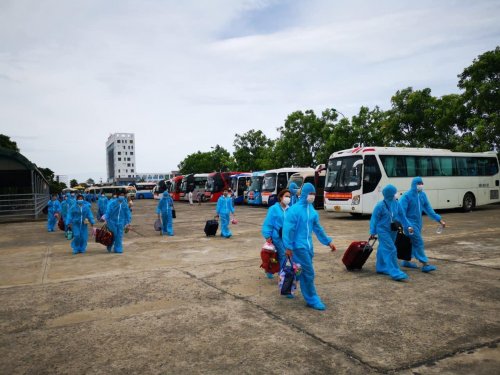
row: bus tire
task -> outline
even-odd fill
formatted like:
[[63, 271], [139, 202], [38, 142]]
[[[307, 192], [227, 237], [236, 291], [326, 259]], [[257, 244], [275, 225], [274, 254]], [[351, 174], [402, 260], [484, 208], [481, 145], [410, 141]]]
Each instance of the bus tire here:
[[138, 199], [144, 199], [144, 195], [142, 194], [141, 193], [138, 197]]
[[475, 206], [475, 198], [473, 194], [469, 192], [464, 195], [462, 208], [464, 212], [470, 212]]

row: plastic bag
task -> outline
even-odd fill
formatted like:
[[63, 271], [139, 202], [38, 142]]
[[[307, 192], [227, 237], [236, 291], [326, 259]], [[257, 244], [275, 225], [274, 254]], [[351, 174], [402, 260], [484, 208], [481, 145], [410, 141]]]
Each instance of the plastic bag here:
[[281, 295], [292, 295], [296, 292], [297, 286], [297, 281], [296, 274], [300, 266], [299, 267], [292, 263], [291, 259], [287, 257], [287, 260], [284, 266], [281, 270], [279, 275], [280, 277], [279, 283], [278, 285]]
[[161, 231], [161, 221], [160, 219], [156, 219], [154, 223], [154, 230], [157, 231]]

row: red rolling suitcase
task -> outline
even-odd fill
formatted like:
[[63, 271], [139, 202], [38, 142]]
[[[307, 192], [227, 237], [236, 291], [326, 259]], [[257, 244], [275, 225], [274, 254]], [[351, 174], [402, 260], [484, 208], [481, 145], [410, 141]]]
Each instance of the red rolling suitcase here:
[[348, 271], [357, 270], [361, 270], [364, 264], [372, 252], [374, 244], [377, 240], [376, 237], [370, 245], [370, 241], [358, 241], [352, 242], [345, 252], [342, 261], [346, 267]]

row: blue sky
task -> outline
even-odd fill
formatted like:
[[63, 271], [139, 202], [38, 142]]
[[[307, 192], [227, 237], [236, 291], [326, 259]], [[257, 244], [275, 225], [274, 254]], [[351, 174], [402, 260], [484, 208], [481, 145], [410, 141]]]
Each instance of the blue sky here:
[[276, 130], [293, 111], [312, 109], [319, 113], [327, 107], [334, 107], [347, 116], [355, 115], [361, 106], [389, 108], [391, 94], [410, 85], [416, 89], [429, 87], [436, 96], [458, 92], [457, 77], [478, 55], [496, 47], [500, 40], [500, 1], [335, 1], [213, 0], [209, 1], [103, 0], [2, 0], [0, 6], [0, 131], [17, 142], [23, 154], [38, 165], [79, 180], [106, 178], [105, 143], [110, 132], [134, 132], [136, 137], [137, 172], [170, 171], [188, 154], [219, 144], [231, 151], [235, 133], [241, 134], [251, 129], [259, 129], [272, 139], [277, 136]]

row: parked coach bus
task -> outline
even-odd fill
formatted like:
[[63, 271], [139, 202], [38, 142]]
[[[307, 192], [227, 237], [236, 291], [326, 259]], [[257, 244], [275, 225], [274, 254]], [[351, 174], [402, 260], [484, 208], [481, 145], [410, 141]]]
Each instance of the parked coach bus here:
[[153, 190], [156, 186], [156, 183], [136, 183], [135, 186], [137, 190], [136, 193], [135, 198], [138, 199], [153, 199], [154, 197]]
[[311, 170], [311, 168], [295, 168], [284, 168], [272, 170], [267, 171], [264, 175], [263, 181], [262, 192], [262, 204], [266, 206], [272, 206], [277, 200], [277, 194], [283, 189], [287, 187], [289, 178], [295, 173], [305, 171]]
[[171, 196], [174, 201], [179, 201], [180, 199], [180, 195], [181, 191], [180, 190], [183, 177], [182, 175], [174, 177], [170, 180], [171, 182], [169, 192]]
[[165, 191], [170, 191], [171, 180], [162, 180], [158, 182], [153, 190], [153, 195], [154, 199], [161, 199], [162, 195]]
[[325, 210], [337, 212], [348, 212], [354, 215], [361, 214], [371, 214], [376, 203], [382, 199], [381, 189], [389, 183], [397, 186], [399, 196], [410, 188], [412, 177], [421, 176], [424, 181], [424, 189], [434, 209], [443, 209], [460, 207], [465, 211], [470, 211], [476, 206], [499, 202], [499, 183], [500, 179], [498, 158], [494, 152], [476, 153], [460, 153], [439, 149], [382, 147], [359, 147], [352, 149], [336, 152], [331, 155], [328, 164], [325, 189]]
[[201, 174], [190, 174], [185, 176], [182, 180], [181, 186], [180, 199], [185, 201], [189, 201], [189, 197], [188, 192], [191, 190], [193, 194], [192, 195], [194, 201], [198, 201], [198, 193], [201, 197], [201, 201], [205, 201], [205, 190], [208, 176], [209, 175], [205, 173]]
[[257, 171], [252, 173], [251, 181], [250, 182], [250, 186], [246, 193], [247, 197], [247, 204], [252, 205], [262, 205], [262, 188], [264, 176], [267, 171]]
[[230, 179], [231, 175], [240, 173], [242, 172], [214, 172], [209, 174], [208, 173], [205, 195], [205, 200], [212, 202], [217, 202], [218, 198], [223, 194], [223, 190], [230, 188], [231, 181]]
[[309, 183], [313, 184], [316, 190], [316, 196], [314, 204], [315, 208], [324, 208], [324, 188], [326, 173], [326, 168], [324, 164], [321, 164], [315, 169], [310, 168], [309, 170], [296, 173], [291, 176], [288, 183], [287, 189], [293, 181], [299, 188], [305, 183]]
[[244, 203], [244, 194], [247, 190], [250, 184], [252, 173], [241, 173], [237, 174], [231, 176], [231, 187], [233, 194], [235, 204], [240, 204]]

